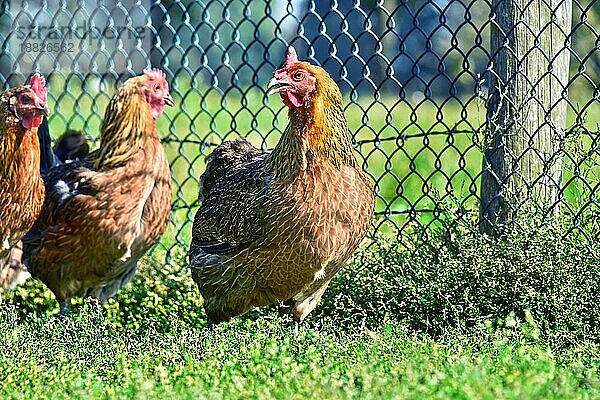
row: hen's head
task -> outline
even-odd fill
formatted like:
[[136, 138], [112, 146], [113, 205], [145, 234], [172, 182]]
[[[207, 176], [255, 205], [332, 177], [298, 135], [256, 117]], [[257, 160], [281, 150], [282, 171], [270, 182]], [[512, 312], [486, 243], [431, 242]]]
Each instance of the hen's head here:
[[17, 119], [25, 129], [36, 128], [40, 126], [42, 122], [43, 116], [48, 114], [47, 103], [47, 90], [44, 77], [36, 73], [31, 77], [29, 85], [22, 86], [8, 90], [3, 95], [1, 100], [6, 101], [9, 110]]
[[150, 104], [152, 110], [152, 114], [155, 119], [159, 117], [164, 112], [165, 105], [172, 106], [174, 105], [174, 101], [169, 91], [169, 86], [166, 80], [166, 76], [164, 72], [157, 68], [143, 70], [145, 72], [140, 76], [146, 101]]
[[316, 95], [328, 93], [332, 100], [337, 100], [341, 101], [341, 94], [338, 87], [325, 70], [320, 67], [312, 65], [306, 62], [299, 62], [295, 48], [290, 46], [287, 51], [285, 66], [275, 71], [274, 76], [268, 84], [268, 95], [279, 93], [285, 105], [291, 109], [304, 107], [310, 104]]

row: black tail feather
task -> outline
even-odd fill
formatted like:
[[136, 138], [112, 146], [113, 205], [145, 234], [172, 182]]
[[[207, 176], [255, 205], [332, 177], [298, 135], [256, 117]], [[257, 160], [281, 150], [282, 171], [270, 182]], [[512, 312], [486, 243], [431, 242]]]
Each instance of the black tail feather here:
[[55, 154], [63, 163], [69, 161], [82, 160], [89, 152], [89, 146], [85, 138], [81, 132], [73, 130], [68, 130], [57, 139], [53, 149]]
[[47, 117], [44, 117], [42, 123], [38, 129], [38, 136], [40, 144], [41, 159], [40, 160], [40, 169], [43, 175], [45, 174], [51, 169], [55, 166], [60, 165], [61, 163], [54, 153], [52, 148]]

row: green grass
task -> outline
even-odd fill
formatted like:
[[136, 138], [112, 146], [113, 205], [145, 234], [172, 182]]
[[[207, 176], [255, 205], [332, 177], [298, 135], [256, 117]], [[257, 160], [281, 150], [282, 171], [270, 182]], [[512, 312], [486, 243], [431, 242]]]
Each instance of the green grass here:
[[297, 336], [276, 318], [255, 320], [241, 319], [222, 325], [211, 331], [181, 323], [175, 319], [167, 330], [158, 329], [149, 322], [140, 330], [110, 330], [110, 323], [95, 315], [92, 308], [86, 308], [79, 317], [65, 321], [55, 318], [20, 320], [9, 309], [0, 312], [0, 382], [0, 397], [17, 399], [106, 398], [269, 398], [292, 399], [312, 398], [503, 399], [539, 399], [594, 398], [600, 395], [598, 388], [598, 346], [581, 345], [559, 354], [543, 344], [531, 343], [525, 339], [517, 340], [501, 333], [483, 332], [473, 335], [451, 332], [435, 341], [425, 335], [413, 334], [398, 323], [382, 324], [381, 328], [343, 331], [333, 324], [316, 329], [305, 326]]
[[[206, 330], [202, 299], [191, 279], [182, 250], [174, 251], [171, 265], [163, 265], [160, 251], [144, 258], [136, 277], [100, 310], [88, 301], [75, 303], [72, 314], [66, 321], [55, 316], [58, 310], [50, 292], [34, 279], [5, 295], [0, 314], [0, 398], [32, 399], [43, 398], [336, 398], [543, 399], [600, 398], [600, 309], [597, 304], [600, 288], [600, 246], [590, 246], [562, 233], [560, 223], [541, 229], [514, 232], [499, 241], [472, 233], [473, 226], [458, 224], [435, 231], [427, 245], [413, 238], [400, 247], [396, 241], [384, 236], [365, 245], [333, 281], [320, 304], [296, 334], [277, 314], [274, 307], [256, 309], [211, 331]], [[446, 247], [440, 244], [448, 231], [452, 234]]]

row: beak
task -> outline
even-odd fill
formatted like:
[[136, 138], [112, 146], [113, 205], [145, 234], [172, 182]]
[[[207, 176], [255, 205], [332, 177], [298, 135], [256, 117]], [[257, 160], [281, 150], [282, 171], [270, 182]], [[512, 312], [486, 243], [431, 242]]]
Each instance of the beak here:
[[47, 106], [48, 105], [44, 106], [39, 106], [35, 109], [41, 112], [45, 117], [49, 116], [49, 110]]
[[163, 97], [163, 101], [164, 101], [166, 105], [171, 107], [175, 104], [173, 99], [170, 93], [169, 93]]
[[286, 89], [287, 88], [293, 86], [288, 83], [280, 81], [276, 78], [272, 78], [268, 84], [267, 89], [268, 90], [267, 95], [271, 95], [282, 91]]

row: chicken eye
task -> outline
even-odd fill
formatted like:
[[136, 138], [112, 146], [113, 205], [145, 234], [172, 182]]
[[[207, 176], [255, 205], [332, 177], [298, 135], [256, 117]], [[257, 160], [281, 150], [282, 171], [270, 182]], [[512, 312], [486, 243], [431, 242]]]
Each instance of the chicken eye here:
[[301, 81], [304, 77], [304, 73], [300, 71], [296, 71], [292, 76], [292, 79], [295, 81]]
[[32, 99], [27, 95], [22, 95], [21, 100], [22, 103], [25, 104], [30, 104]]
[[154, 90], [157, 91], [160, 89], [160, 85], [156, 84], [154, 87]]

